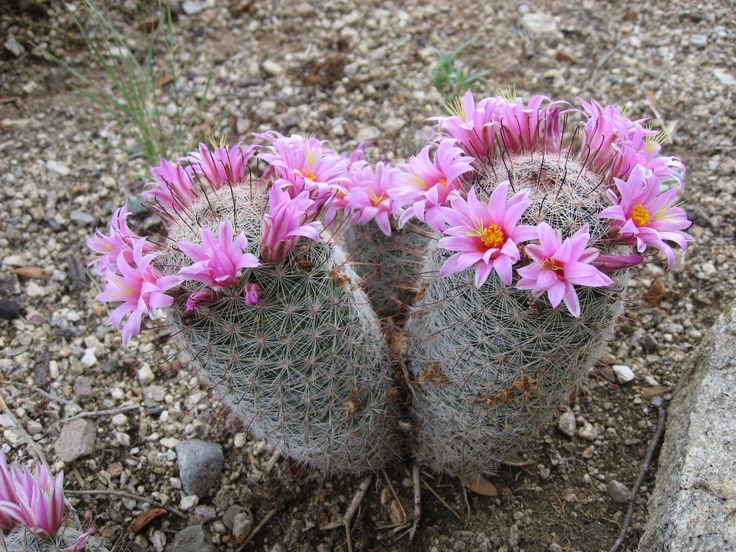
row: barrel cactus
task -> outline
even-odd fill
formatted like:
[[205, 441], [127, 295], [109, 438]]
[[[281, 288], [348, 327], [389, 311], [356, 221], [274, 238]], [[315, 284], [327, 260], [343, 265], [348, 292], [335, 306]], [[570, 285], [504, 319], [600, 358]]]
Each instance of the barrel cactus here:
[[[642, 263], [661, 251], [672, 265], [674, 255], [671, 243], [687, 248], [689, 237], [681, 231], [690, 224], [682, 210], [673, 205], [682, 186], [684, 167], [678, 159], [658, 156], [661, 135], [622, 115], [616, 107], [583, 102], [580, 110], [541, 96], [532, 97], [526, 105], [520, 98], [491, 97], [476, 103], [470, 91], [450, 108], [450, 115], [439, 119], [434, 160], [423, 151], [408, 170], [403, 186], [408, 197], [413, 191], [416, 201], [406, 210], [421, 218], [438, 234], [429, 247], [417, 300], [406, 323], [406, 361], [412, 381], [412, 413], [417, 425], [413, 451], [421, 465], [463, 477], [493, 470], [498, 461], [541, 427], [586, 377], [621, 312], [628, 268]], [[473, 170], [465, 170], [470, 156]]]
[[[134, 235], [127, 226], [125, 209], [116, 212], [107, 235], [99, 231], [88, 245], [100, 255], [92, 262], [108, 281], [99, 300], [120, 302], [110, 321], [122, 330], [124, 343], [140, 330], [141, 315], [153, 317], [156, 309], [165, 308], [176, 338], [206, 379], [259, 439], [265, 439], [275, 451], [300, 463], [316, 474], [353, 473], [380, 468], [392, 454], [391, 366], [378, 319], [347, 256], [331, 232], [340, 221], [356, 219], [354, 213], [339, 204], [350, 187], [348, 166], [363, 162], [339, 155], [314, 138], [264, 133], [265, 146], [205, 147], [178, 163], [164, 161], [152, 171], [154, 178], [143, 194], [166, 224], [166, 237], [155, 241]], [[259, 176], [252, 174], [264, 161], [266, 168]]]
[[71, 528], [65, 527], [61, 529], [54, 535], [42, 538], [35, 535], [26, 528], [21, 526], [16, 526], [0, 540], [0, 552], [82, 552], [86, 550], [97, 552], [108, 552], [111, 548], [106, 542], [85, 532]]

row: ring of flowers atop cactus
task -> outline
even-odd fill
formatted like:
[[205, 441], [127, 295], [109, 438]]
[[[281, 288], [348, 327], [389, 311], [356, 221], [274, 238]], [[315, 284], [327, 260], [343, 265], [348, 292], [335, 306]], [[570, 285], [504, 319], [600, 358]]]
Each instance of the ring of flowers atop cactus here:
[[[450, 115], [432, 118], [437, 124], [426, 147], [398, 167], [382, 162], [372, 165], [364, 160], [364, 144], [347, 156], [340, 154], [316, 138], [268, 132], [256, 135], [259, 143], [205, 146], [176, 161], [163, 160], [151, 170], [152, 179], [141, 194], [168, 227], [200, 224], [191, 207], [224, 188], [257, 187], [267, 192], [268, 203], [262, 217], [260, 235], [246, 235], [227, 220], [199, 230], [200, 244], [182, 241], [174, 244], [192, 263], [169, 275], [157, 260], [163, 248], [159, 241], [137, 235], [127, 226], [128, 212], [124, 206], [114, 212], [106, 234], [99, 230], [86, 243], [97, 256], [90, 264], [107, 280], [98, 300], [117, 303], [109, 321], [123, 332], [123, 344], [139, 333], [143, 316], [155, 319], [157, 309], [170, 307], [183, 281], [197, 282], [203, 287], [189, 292], [184, 311], [190, 315], [216, 301], [224, 288], [239, 287], [245, 303], [256, 308], [261, 302], [259, 285], [249, 277], [253, 269], [286, 261], [299, 240], [326, 240], [342, 226], [375, 223], [387, 237], [414, 219], [427, 225], [437, 235], [439, 247], [453, 253], [439, 270], [442, 276], [473, 269], [475, 286], [482, 286], [494, 271], [502, 283], [548, 297], [551, 309], [563, 302], [571, 315], [580, 316], [575, 286], [600, 287], [612, 285], [611, 273], [639, 265], [661, 253], [671, 268], [675, 259], [674, 245], [685, 250], [692, 238], [683, 231], [691, 225], [683, 209], [675, 205], [684, 188], [685, 167], [679, 159], [659, 155], [665, 136], [644, 126], [645, 120], [630, 120], [616, 107], [578, 99], [579, 107], [538, 95], [528, 99], [498, 95], [476, 101], [471, 91], [447, 107]], [[517, 189], [508, 169], [516, 157], [537, 155], [576, 160], [581, 169], [600, 178], [598, 188], [610, 204], [597, 215], [609, 227], [605, 236], [592, 239], [588, 228], [554, 228], [551, 220], [537, 220], [529, 210], [533, 188]], [[493, 189], [487, 189], [482, 176], [505, 171], [510, 178], [497, 178]]]

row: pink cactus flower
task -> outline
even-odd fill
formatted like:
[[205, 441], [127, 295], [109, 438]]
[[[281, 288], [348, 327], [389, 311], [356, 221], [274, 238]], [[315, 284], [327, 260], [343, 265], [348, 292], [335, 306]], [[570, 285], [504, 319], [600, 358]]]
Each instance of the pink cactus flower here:
[[258, 135], [271, 143], [270, 151], [258, 156], [269, 164], [269, 168], [264, 172], [264, 177], [273, 176], [288, 183], [288, 190], [291, 197], [295, 197], [305, 190], [309, 191], [309, 197], [315, 201], [313, 208], [318, 208], [333, 195], [334, 189], [347, 179], [348, 159], [326, 147], [326, 142], [313, 138], [306, 138], [299, 135], [293, 135], [288, 138], [276, 132]]
[[597, 268], [607, 274], [640, 265], [644, 263], [644, 257], [639, 255], [600, 255], [591, 263]]
[[[64, 512], [63, 471], [53, 478], [45, 466], [38, 465], [33, 474], [25, 467], [12, 466], [9, 479], [12, 481], [14, 497], [12, 502], [8, 501], [0, 502], [0, 511], [6, 517], [10, 517], [22, 524], [34, 535], [40, 537], [46, 537], [54, 534], [61, 527]], [[2, 463], [6, 461], [3, 456]]]
[[261, 296], [262, 289], [260, 285], [256, 283], [249, 283], [244, 286], [243, 292], [246, 305], [250, 306], [254, 306], [260, 304]]
[[197, 199], [199, 191], [189, 171], [177, 163], [162, 159], [159, 165], [150, 169], [151, 174], [154, 180], [146, 183], [146, 188], [141, 195], [143, 199], [160, 206], [165, 209], [180, 211], [188, 207]]
[[254, 145], [243, 146], [240, 141], [231, 147], [227, 146], [217, 147], [212, 150], [204, 143], [200, 144], [197, 151], [193, 151], [182, 160], [190, 163], [189, 168], [194, 175], [202, 177], [216, 190], [226, 185], [236, 185], [245, 181], [247, 176], [248, 162], [253, 155], [256, 149]]
[[311, 212], [314, 200], [309, 197], [309, 190], [305, 190], [293, 197], [283, 187], [290, 187], [288, 182], [278, 180], [273, 183], [269, 192], [269, 212], [263, 216], [263, 227], [260, 245], [260, 256], [265, 262], [276, 263], [286, 258], [300, 236], [317, 241], [322, 227], [319, 221], [312, 220]]
[[209, 288], [204, 289], [193, 292], [187, 299], [184, 310], [186, 314], [190, 314], [196, 311], [200, 306], [212, 304], [211, 303], [218, 299], [218, 292]]
[[399, 173], [397, 169], [379, 161], [374, 169], [366, 163], [358, 163], [351, 165], [349, 173], [350, 183], [347, 187], [347, 193], [343, 194], [338, 193], [338, 197], [344, 204], [347, 211], [352, 214], [353, 223], [367, 224], [374, 219], [382, 233], [391, 236], [391, 216], [397, 214], [398, 208], [390, 196], [390, 192], [397, 184]]
[[586, 248], [590, 238], [587, 226], [582, 227], [572, 236], [563, 241], [559, 231], [556, 231], [546, 223], [542, 222], [538, 225], [539, 244], [528, 244], [525, 249], [533, 263], [517, 270], [521, 278], [517, 284], [518, 289], [530, 290], [537, 295], [546, 292], [553, 308], [556, 308], [562, 300], [574, 317], [580, 317], [580, 304], [574, 285], [580, 285], [590, 287], [603, 287], [614, 283], [611, 279], [591, 264], [599, 254], [595, 248]]
[[399, 206], [409, 206], [400, 217], [399, 225], [403, 226], [410, 218], [414, 217], [424, 222], [437, 231], [442, 231], [445, 227], [444, 215], [441, 208], [449, 204], [451, 199], [457, 195], [462, 187], [461, 178], [464, 174], [475, 170], [472, 165], [473, 158], [465, 154], [454, 139], [445, 139], [440, 142], [432, 160], [429, 154], [430, 146], [426, 146], [416, 155], [410, 158], [407, 164], [403, 165], [396, 185], [391, 191], [391, 197]]
[[223, 221], [218, 227], [216, 236], [210, 229], [203, 227], [200, 231], [202, 245], [186, 242], [179, 242], [177, 247], [194, 261], [193, 265], [183, 268], [179, 273], [183, 279], [199, 281], [217, 290], [237, 284], [240, 279], [243, 268], [253, 268], [259, 266], [258, 258], [247, 252], [248, 240], [243, 232], [233, 239], [233, 228], [229, 221]]
[[646, 129], [637, 123], [633, 123], [626, 138], [614, 146], [619, 153], [611, 168], [612, 177], [626, 180], [637, 165], [643, 167], [651, 178], [655, 178], [659, 184], [669, 187], [673, 187], [680, 191], [684, 188], [685, 165], [677, 157], [670, 157], [658, 156], [661, 148], [662, 135], [655, 131]]
[[[132, 241], [138, 239], [142, 239], [128, 228], [126, 220], [129, 214], [126, 207], [122, 206], [113, 213], [108, 229], [108, 234], [103, 234], [98, 228], [93, 236], [88, 239], [86, 243], [87, 247], [99, 255], [91, 261], [88, 266], [94, 267], [98, 274], [103, 274], [110, 268], [115, 269], [117, 262], [117, 258], [120, 253], [124, 253], [128, 261], [132, 263]], [[151, 253], [154, 249], [154, 245], [148, 241], [144, 243], [144, 253]]]
[[467, 153], [478, 159], [494, 156], [496, 148], [497, 117], [505, 100], [499, 97], [491, 97], [482, 99], [476, 106], [472, 91], [468, 90], [462, 98], [449, 105], [450, 116], [432, 118], [438, 122], [438, 127], [460, 144]]
[[62, 550], [61, 552], [85, 552], [87, 544], [93, 532], [94, 528], [89, 528], [87, 531], [80, 535], [74, 543], [68, 547]]
[[635, 239], [639, 253], [644, 252], [650, 245], [664, 253], [670, 268], [674, 262], [674, 252], [668, 242], [674, 243], [683, 249], [687, 248], [689, 242], [692, 238], [682, 231], [691, 225], [684, 210], [674, 206], [677, 199], [677, 190], [673, 188], [668, 189], [661, 193], [659, 183], [656, 178], [649, 178], [644, 168], [637, 165], [627, 180], [614, 179], [621, 198], [609, 189], [608, 194], [614, 205], [605, 209], [600, 213], [600, 217], [609, 219], [622, 237]]
[[496, 116], [500, 127], [499, 132], [500, 140], [506, 150], [512, 154], [534, 151], [538, 147], [540, 136], [544, 136], [544, 146], [547, 151], [554, 152], [558, 151], [560, 146], [559, 121], [560, 110], [546, 96], [536, 95], [530, 97], [526, 107], [522, 98], [504, 102], [501, 108]]
[[15, 504], [17, 500], [11, 471], [8, 466], [5, 455], [0, 449], [0, 531], [5, 531], [10, 529], [15, 525], [16, 519], [13, 515], [6, 513], [2, 506], [4, 503]]
[[473, 187], [468, 194], [467, 201], [460, 197], [452, 199], [452, 208], [445, 208], [445, 215], [448, 226], [439, 242], [440, 247], [457, 252], [444, 263], [439, 272], [442, 277], [473, 267], [475, 271], [475, 286], [481, 287], [494, 269], [506, 286], [512, 283], [512, 265], [521, 258], [517, 244], [537, 238], [537, 230], [535, 226], [518, 225], [518, 221], [531, 203], [527, 198], [528, 192], [519, 192], [507, 200], [509, 183], [503, 181], [493, 192], [487, 204], [479, 201]]
[[[155, 319], [156, 309], [168, 307], [173, 303], [173, 298], [165, 292], [178, 285], [182, 279], [178, 276], [164, 276], [151, 264], [156, 255], [143, 253], [147, 242], [143, 238], [133, 240], [132, 262], [128, 260], [124, 252], [118, 254], [116, 266], [117, 272], [111, 268], [105, 274], [106, 282], [102, 293], [96, 297], [101, 302], [121, 302], [110, 316], [110, 321], [118, 330], [122, 329], [123, 343], [127, 347], [131, 337], [140, 333], [142, 315], [146, 315], [151, 319]], [[127, 320], [123, 325], [123, 319], [127, 315]]]

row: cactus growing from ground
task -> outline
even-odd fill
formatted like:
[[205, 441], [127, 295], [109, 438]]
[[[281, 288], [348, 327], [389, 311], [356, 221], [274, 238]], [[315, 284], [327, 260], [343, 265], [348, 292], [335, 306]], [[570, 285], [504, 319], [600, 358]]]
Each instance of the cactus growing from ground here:
[[44, 538], [39, 538], [22, 526], [15, 526], [8, 534], [0, 537], [0, 552], [109, 552], [110, 548], [106, 542], [96, 537], [90, 537], [87, 533], [67, 527], [61, 528], [55, 535]]
[[[476, 105], [469, 92], [438, 125], [445, 136], [440, 146], [453, 138], [474, 160], [474, 170], [457, 188], [456, 196], [441, 203], [444, 216], [428, 222], [442, 237], [430, 247], [417, 302], [406, 324], [406, 360], [413, 383], [412, 413], [417, 426], [414, 444], [416, 459], [430, 468], [463, 477], [489, 471], [513, 449], [541, 427], [588, 374], [621, 311], [627, 267], [643, 262], [641, 255], [625, 255], [628, 246], [636, 242], [640, 253], [649, 245], [662, 251], [672, 260], [671, 242], [687, 247], [687, 237], [680, 231], [689, 225], [682, 210], [671, 207], [682, 178], [682, 164], [676, 159], [659, 157], [655, 134], [621, 115], [616, 108], [582, 103], [588, 115], [583, 131], [572, 129], [574, 114], [561, 115], [561, 104], [534, 96], [526, 107], [520, 99], [488, 98]], [[527, 263], [523, 268], [511, 268], [518, 262]], [[613, 192], [614, 182], [622, 198]]]

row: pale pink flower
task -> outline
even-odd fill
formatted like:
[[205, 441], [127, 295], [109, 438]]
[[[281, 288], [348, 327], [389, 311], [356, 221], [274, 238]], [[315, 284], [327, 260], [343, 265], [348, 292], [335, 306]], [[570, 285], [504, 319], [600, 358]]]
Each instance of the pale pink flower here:
[[269, 211], [263, 216], [263, 226], [260, 244], [260, 256], [265, 262], [276, 263], [284, 259], [293, 248], [297, 240], [302, 236], [317, 241], [322, 227], [319, 221], [312, 220], [312, 216], [314, 200], [309, 197], [309, 191], [305, 190], [293, 197], [282, 186], [288, 187], [288, 183], [281, 181], [277, 181], [272, 184], [269, 194]]
[[614, 159], [611, 169], [612, 177], [626, 180], [636, 166], [641, 166], [651, 178], [655, 178], [659, 184], [675, 188], [681, 191], [684, 186], [685, 167], [681, 160], [675, 157], [660, 156], [661, 145], [658, 140], [660, 136], [658, 132], [645, 128], [639, 124], [632, 122], [626, 137], [613, 146], [619, 154]]
[[189, 162], [189, 169], [196, 175], [202, 177], [216, 190], [226, 185], [236, 185], [245, 181], [247, 176], [248, 162], [255, 150], [255, 145], [244, 146], [239, 142], [231, 146], [215, 147], [213, 151], [205, 143], [200, 143], [198, 150], [191, 153], [182, 160]]
[[392, 235], [390, 218], [398, 212], [398, 208], [389, 195], [398, 182], [399, 172], [396, 168], [382, 162], [378, 162], [374, 170], [369, 164], [363, 162], [351, 165], [349, 172], [349, 183], [346, 187], [346, 193], [338, 193], [336, 201], [350, 214], [353, 223], [366, 224], [374, 220], [382, 232], [388, 236]]
[[72, 545], [62, 550], [61, 552], [84, 552], [86, 549], [87, 543], [91, 536], [93, 532], [94, 528], [89, 528], [86, 532], [82, 533]]
[[508, 286], [512, 283], [512, 265], [520, 259], [518, 244], [538, 237], [536, 227], [525, 225], [518, 225], [518, 221], [531, 203], [527, 198], [528, 192], [519, 192], [507, 200], [509, 182], [503, 182], [497, 186], [486, 204], [478, 200], [474, 187], [469, 191], [467, 201], [460, 197], [452, 199], [452, 208], [444, 208], [445, 215], [448, 226], [439, 242], [440, 247], [457, 252], [444, 263], [440, 270], [440, 276], [446, 276], [473, 267], [475, 271], [475, 286], [481, 287], [494, 269], [501, 280]]
[[445, 227], [444, 218], [441, 208], [449, 204], [450, 200], [457, 195], [462, 188], [461, 176], [475, 170], [472, 165], [474, 159], [463, 152], [454, 139], [449, 138], [441, 141], [433, 157], [430, 159], [430, 145], [426, 146], [416, 155], [410, 158], [407, 164], [401, 166], [397, 183], [391, 191], [391, 197], [400, 207], [409, 206], [400, 217], [399, 223], [402, 227], [412, 216], [426, 223], [432, 228], [440, 232]]
[[210, 288], [206, 288], [194, 292], [187, 298], [184, 310], [186, 314], [190, 314], [196, 311], [201, 306], [210, 304], [218, 298], [218, 293]]
[[217, 289], [229, 287], [239, 282], [243, 268], [253, 268], [259, 266], [258, 260], [253, 254], [247, 253], [248, 240], [242, 231], [237, 237], [233, 238], [233, 228], [229, 221], [223, 221], [218, 227], [216, 236], [210, 229], [204, 227], [200, 229], [201, 245], [187, 242], [178, 242], [178, 247], [195, 262], [192, 266], [181, 268], [179, 274], [186, 280], [195, 280]]
[[674, 243], [683, 249], [687, 248], [689, 242], [692, 238], [682, 231], [691, 225], [684, 210], [673, 206], [677, 200], [677, 190], [673, 188], [668, 189], [661, 193], [658, 179], [649, 178], [644, 168], [637, 165], [629, 176], [628, 180], [614, 179], [620, 198], [611, 190], [607, 192], [614, 205], [603, 210], [600, 214], [601, 218], [611, 219], [614, 226], [623, 238], [635, 238], [638, 252], [643, 253], [650, 245], [663, 252], [670, 268], [674, 262], [674, 252], [668, 242]]
[[[88, 239], [86, 243], [87, 247], [99, 255], [88, 264], [94, 268], [101, 275], [110, 268], [115, 269], [117, 262], [117, 257], [122, 251], [128, 261], [132, 263], [132, 241], [142, 238], [135, 234], [128, 228], [126, 220], [129, 214], [126, 207], [122, 206], [113, 213], [108, 229], [108, 234], [103, 234], [98, 228], [93, 236]], [[144, 242], [144, 253], [149, 253], [154, 250], [154, 245], [149, 242]]]
[[496, 136], [498, 115], [503, 108], [504, 100], [499, 97], [484, 98], [476, 105], [472, 92], [468, 90], [462, 98], [449, 105], [450, 116], [431, 118], [438, 122], [438, 127], [460, 144], [467, 153], [478, 159], [494, 156], [496, 148]]
[[522, 277], [517, 284], [518, 289], [530, 290], [537, 295], [546, 292], [551, 305], [555, 309], [562, 300], [574, 317], [580, 317], [580, 304], [574, 285], [580, 285], [590, 287], [604, 287], [614, 283], [611, 279], [591, 264], [599, 254], [595, 248], [586, 248], [590, 238], [587, 226], [582, 227], [572, 236], [563, 241], [560, 232], [555, 230], [546, 223], [542, 222], [538, 225], [539, 244], [530, 244], [524, 249], [533, 262], [529, 265], [519, 268], [517, 272]]
[[11, 470], [8, 467], [5, 455], [0, 449], [0, 531], [9, 530], [15, 523], [15, 518], [13, 515], [6, 513], [2, 507], [3, 503], [15, 504], [17, 500], [13, 482]]
[[[123, 341], [126, 348], [132, 336], [140, 333], [142, 315], [146, 315], [151, 319], [155, 319], [156, 310], [170, 306], [173, 302], [173, 298], [166, 294], [167, 290], [178, 285], [182, 279], [178, 276], [163, 276], [152, 264], [155, 254], [144, 255], [144, 251], [146, 243], [144, 238], [133, 240], [132, 262], [128, 260], [123, 252], [118, 255], [116, 265], [117, 271], [110, 267], [105, 274], [106, 282], [102, 293], [96, 297], [101, 302], [121, 302], [109, 317], [110, 321], [118, 330], [122, 329]], [[123, 318], [127, 316], [127, 320], [123, 324]]]
[[246, 305], [250, 306], [254, 306], [260, 304], [261, 295], [262, 289], [260, 285], [256, 283], [249, 283], [244, 286], [243, 292], [244, 298]]
[[506, 101], [501, 104], [495, 115], [498, 120], [500, 141], [508, 153], [515, 154], [537, 150], [541, 136], [546, 151], [555, 152], [559, 150], [561, 138], [560, 134], [559, 121], [560, 109], [551, 103], [548, 97], [540, 95], [535, 95], [530, 97], [526, 106], [522, 98], [517, 98], [512, 101]]
[[146, 183], [146, 188], [141, 195], [144, 199], [160, 206], [165, 209], [171, 209], [177, 212], [189, 207], [198, 197], [199, 190], [195, 184], [189, 170], [177, 163], [162, 159], [159, 165], [150, 169], [151, 174], [154, 180]]

